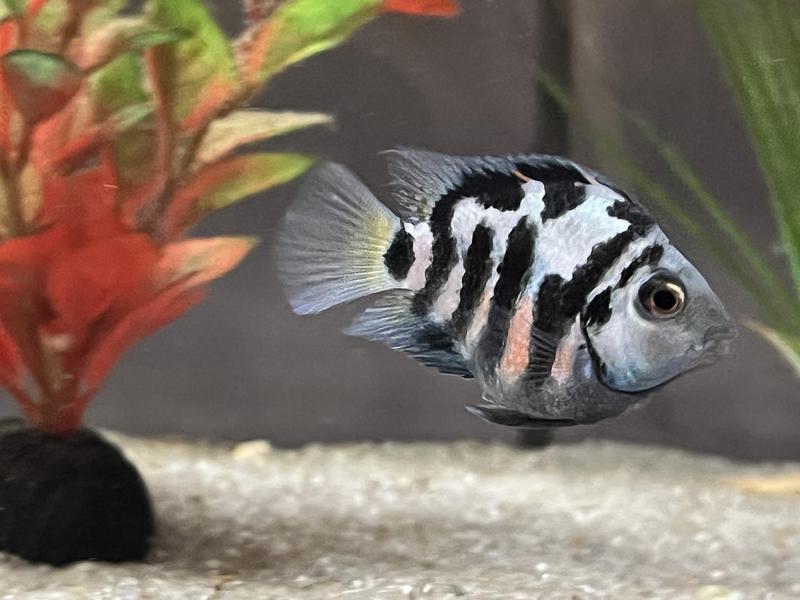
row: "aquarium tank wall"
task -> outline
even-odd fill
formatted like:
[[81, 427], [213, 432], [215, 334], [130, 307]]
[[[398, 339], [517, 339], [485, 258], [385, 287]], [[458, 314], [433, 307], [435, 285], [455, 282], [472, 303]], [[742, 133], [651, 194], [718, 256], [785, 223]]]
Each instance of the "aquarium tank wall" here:
[[[643, 116], [676, 147], [783, 276], [776, 225], [766, 200], [768, 191], [733, 94], [692, 4], [625, 1], [594, 3], [547, 0], [462, 1], [462, 14], [452, 19], [387, 15], [357, 32], [336, 51], [318, 54], [276, 76], [255, 98], [254, 107], [330, 114], [335, 122], [256, 145], [255, 150], [311, 154], [348, 165], [385, 200], [389, 195], [383, 150], [410, 145], [455, 154], [557, 153], [602, 170], [610, 164], [601, 146], [542, 89], [536, 71], [542, 67], [555, 75], [580, 104], [616, 132], [625, 129], [615, 108], [622, 105]], [[341, 329], [370, 302], [362, 301], [303, 320], [293, 314], [278, 284], [272, 244], [281, 218], [298, 188], [299, 180], [212, 214], [195, 232], [203, 236], [257, 236], [263, 240], [240, 268], [216, 284], [203, 304], [134, 348], [114, 371], [88, 414], [92, 424], [142, 434], [181, 434], [219, 439], [267, 438], [279, 446], [298, 446], [313, 442], [384, 440], [517, 439], [516, 431], [479, 421], [462, 408], [479, 400], [478, 386], [455, 377], [445, 377], [381, 346], [341, 335]], [[657, 443], [744, 457], [800, 458], [800, 395], [797, 378], [788, 364], [758, 333], [744, 327], [732, 355], [710, 369], [691, 372], [624, 416], [598, 425], [558, 431], [556, 441], [601, 437]], [[737, 319], [758, 316], [758, 307], [700, 242], [656, 209], [667, 234], [693, 259]], [[640, 167], [677, 197], [685, 193], [676, 175], [658, 157], [657, 150], [634, 136], [630, 141]], [[230, 34], [238, 34], [242, 18], [233, 3], [217, 0], [208, 4]], [[697, 213], [701, 227], [714, 228], [714, 222]], [[1, 414], [15, 414], [11, 401], [3, 403]]]

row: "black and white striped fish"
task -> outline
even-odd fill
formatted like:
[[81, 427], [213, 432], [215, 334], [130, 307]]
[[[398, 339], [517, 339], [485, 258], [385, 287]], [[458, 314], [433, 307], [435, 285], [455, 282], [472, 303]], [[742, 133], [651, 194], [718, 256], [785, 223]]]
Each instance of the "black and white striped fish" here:
[[540, 155], [463, 158], [413, 150], [387, 152], [400, 216], [395, 215], [344, 167], [330, 163], [319, 168], [288, 211], [278, 245], [279, 270], [293, 309], [300, 314], [316, 313], [340, 303], [382, 291], [376, 304], [358, 316], [346, 333], [386, 343], [445, 373], [477, 378], [483, 390], [483, 403], [469, 410], [491, 421], [516, 426], [568, 425], [593, 422], [622, 413], [645, 392], [696, 366], [712, 362], [727, 349], [735, 330], [721, 303], [697, 269], [674, 247], [644, 209], [601, 175], [563, 158]]

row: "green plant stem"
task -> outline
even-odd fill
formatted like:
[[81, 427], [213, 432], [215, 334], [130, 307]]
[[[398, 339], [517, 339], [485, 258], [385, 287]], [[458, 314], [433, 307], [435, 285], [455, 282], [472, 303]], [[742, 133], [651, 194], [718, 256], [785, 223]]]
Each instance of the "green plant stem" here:
[[718, 56], [741, 110], [770, 190], [770, 201], [789, 262], [790, 270], [797, 293], [800, 299], [800, 200], [796, 191], [800, 188], [800, 143], [797, 138], [797, 124], [800, 113], [798, 98], [800, 94], [800, 67], [798, 63], [800, 31], [799, 16], [795, 6], [784, 0], [765, 0], [741, 2], [717, 2], [710, 0], [698, 0], [696, 4], [702, 22]]
[[[725, 259], [725, 265], [766, 310], [771, 322], [776, 323], [788, 319], [800, 332], [800, 306], [795, 301], [793, 295], [745, 233], [725, 212], [720, 203], [707, 188], [696, 172], [677, 150], [660, 135], [650, 123], [640, 117], [630, 117], [646, 140], [653, 144], [672, 171], [690, 191], [702, 210], [712, 219], [726, 239], [736, 251], [738, 256], [729, 263]], [[705, 236], [713, 240], [713, 235], [706, 231]]]

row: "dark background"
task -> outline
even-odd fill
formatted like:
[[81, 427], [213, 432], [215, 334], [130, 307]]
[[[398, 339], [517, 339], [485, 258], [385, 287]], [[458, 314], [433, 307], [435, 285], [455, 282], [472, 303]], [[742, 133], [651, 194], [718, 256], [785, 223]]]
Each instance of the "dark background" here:
[[[381, 195], [388, 177], [378, 151], [402, 144], [461, 154], [559, 152], [598, 168], [604, 167], [602, 148], [596, 154], [576, 123], [569, 123], [543, 96], [533, 81], [536, 60], [571, 83], [584, 108], [614, 128], [613, 105], [620, 103], [650, 118], [689, 158], [713, 190], [781, 266], [765, 188], [735, 106], [689, 3], [676, 0], [462, 0], [464, 13], [452, 21], [387, 15], [359, 32], [344, 46], [306, 61], [278, 77], [258, 100], [261, 106], [332, 112], [337, 128], [307, 131], [273, 143], [270, 147], [311, 152], [347, 164]], [[339, 331], [366, 303], [359, 303], [310, 318], [294, 317], [283, 298], [274, 273], [271, 244], [277, 222], [296, 188], [294, 183], [221, 212], [204, 224], [201, 233], [258, 234], [266, 241], [240, 269], [215, 285], [208, 301], [128, 354], [90, 410], [89, 423], [141, 434], [179, 433], [194, 436], [239, 439], [265, 437], [279, 445], [294, 446], [317, 441], [468, 438], [514, 440], [516, 432], [475, 419], [462, 409], [479, 398], [478, 384], [437, 374], [382, 346], [343, 336]], [[800, 391], [789, 369], [762, 339], [743, 329], [734, 355], [713, 368], [690, 374], [668, 386], [644, 406], [603, 424], [557, 432], [558, 441], [597, 436], [673, 445], [752, 458], [800, 458]], [[665, 230], [702, 269], [734, 314], [754, 315], [754, 307], [731, 280], [667, 221]], [[646, 170], [679, 191], [666, 170], [643, 148], [639, 153]], [[218, 0], [217, 13], [232, 31], [239, 17], [229, 0]], [[3, 403], [3, 413], [15, 411], [10, 402]]]

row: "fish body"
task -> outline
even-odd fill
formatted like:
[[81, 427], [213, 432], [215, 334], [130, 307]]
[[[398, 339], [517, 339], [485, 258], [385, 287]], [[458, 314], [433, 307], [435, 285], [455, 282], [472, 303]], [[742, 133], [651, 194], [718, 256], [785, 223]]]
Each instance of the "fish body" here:
[[279, 271], [294, 310], [303, 315], [363, 296], [380, 292], [375, 304], [357, 317], [345, 333], [380, 341], [446, 373], [477, 378], [484, 400], [469, 411], [500, 424], [533, 427], [589, 423], [619, 414], [639, 400], [644, 393], [701, 364], [709, 363], [725, 352], [735, 330], [722, 305], [697, 269], [675, 248], [645, 209], [603, 176], [564, 158], [542, 155], [459, 158], [414, 149], [388, 152], [399, 212], [396, 216], [344, 167], [327, 163], [311, 178], [288, 211], [278, 244]]

